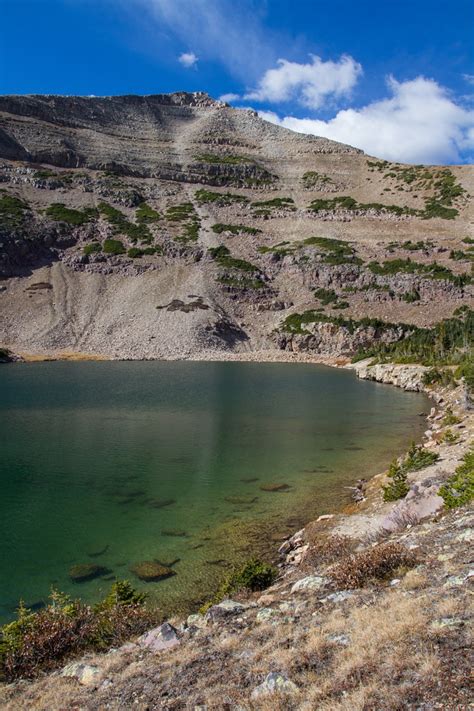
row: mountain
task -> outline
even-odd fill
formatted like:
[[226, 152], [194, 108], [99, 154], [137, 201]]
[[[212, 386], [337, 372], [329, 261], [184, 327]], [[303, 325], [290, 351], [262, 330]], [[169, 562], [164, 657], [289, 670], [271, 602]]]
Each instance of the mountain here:
[[396, 164], [367, 156], [358, 149], [322, 138], [295, 133], [262, 120], [254, 111], [233, 109], [203, 93], [179, 93], [164, 95], [104, 97], [0, 96], [0, 345], [20, 354], [57, 354], [66, 352], [124, 358], [202, 357], [233, 352], [301, 350], [329, 355], [351, 354], [378, 341], [391, 342], [406, 335], [408, 325], [426, 327], [452, 315], [460, 306], [474, 304], [471, 279], [474, 170], [471, 166], [415, 166]]

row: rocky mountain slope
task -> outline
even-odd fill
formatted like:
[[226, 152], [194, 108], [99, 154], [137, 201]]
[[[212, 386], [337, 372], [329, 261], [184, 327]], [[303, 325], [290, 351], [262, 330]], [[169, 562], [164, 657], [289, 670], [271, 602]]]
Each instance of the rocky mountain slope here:
[[351, 354], [377, 340], [393, 341], [407, 333], [398, 322], [426, 327], [452, 315], [460, 306], [474, 304], [472, 283], [474, 170], [471, 166], [435, 167], [399, 165], [371, 158], [354, 148], [321, 138], [301, 135], [263, 121], [252, 111], [236, 110], [202, 93], [112, 97], [0, 96], [0, 345], [23, 355], [85, 354], [123, 358], [172, 358], [261, 351], [308, 351], [324, 355]]

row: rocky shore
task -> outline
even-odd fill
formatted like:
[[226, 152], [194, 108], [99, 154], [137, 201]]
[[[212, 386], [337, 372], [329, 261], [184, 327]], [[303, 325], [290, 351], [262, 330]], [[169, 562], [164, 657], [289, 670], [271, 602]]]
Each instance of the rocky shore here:
[[[470, 554], [474, 533], [474, 513], [469, 505], [448, 512], [439, 491], [473, 445], [474, 412], [468, 409], [463, 387], [430, 389], [422, 384], [423, 366], [371, 365], [366, 361], [351, 366], [359, 377], [393, 384], [408, 390], [424, 390], [434, 399], [422, 448], [437, 455], [434, 463], [408, 474], [408, 495], [395, 502], [383, 501], [382, 490], [388, 480], [385, 472], [357, 485], [356, 501], [341, 513], [329, 511], [282, 543], [277, 583], [263, 593], [243, 593], [212, 606], [207, 612], [169, 621], [115, 650], [74, 661], [58, 672], [35, 680], [4, 686], [0, 693], [0, 702], [5, 709], [194, 709], [285, 710], [358, 711], [415, 708], [421, 711], [467, 709], [471, 698], [468, 686], [472, 583], [474, 576]], [[283, 353], [285, 359], [302, 361], [301, 354]], [[344, 359], [326, 364], [345, 366]]]

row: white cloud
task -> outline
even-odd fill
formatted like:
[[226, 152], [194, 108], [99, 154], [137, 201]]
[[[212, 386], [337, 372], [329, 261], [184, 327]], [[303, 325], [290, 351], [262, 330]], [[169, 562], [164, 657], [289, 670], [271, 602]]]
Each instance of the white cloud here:
[[462, 151], [474, 151], [474, 111], [468, 110], [456, 103], [445, 88], [430, 79], [419, 77], [411, 81], [399, 82], [392, 78], [387, 81], [391, 96], [358, 109], [348, 109], [339, 111], [334, 118], [327, 121], [309, 118], [279, 117], [273, 112], [260, 112], [262, 118], [299, 132], [322, 136], [361, 148], [369, 154], [386, 159], [410, 163], [447, 163], [460, 162]]
[[192, 68], [196, 66], [198, 61], [198, 57], [192, 52], [185, 52], [178, 57], [178, 61], [186, 68]]
[[[235, 76], [246, 82], [254, 80], [261, 72], [263, 66], [268, 66], [275, 61], [275, 54], [268, 33], [263, 30], [260, 19], [264, 11], [255, 0], [241, 0], [237, 3], [229, 0], [133, 0], [150, 14], [151, 20], [150, 26], [161, 32], [165, 31], [193, 48], [202, 60], [219, 61]], [[130, 4], [132, 0], [121, 0]]]
[[273, 68], [266, 71], [260, 80], [256, 89], [245, 95], [245, 99], [278, 103], [295, 100], [301, 104], [314, 109], [318, 108], [331, 96], [335, 97], [348, 96], [362, 73], [362, 66], [351, 57], [345, 54], [337, 61], [324, 61], [315, 55], [311, 55], [311, 62], [305, 64], [279, 59], [277, 68]]
[[470, 84], [473, 84], [474, 86], [474, 75], [465, 73], [465, 74], [462, 75], [464, 80]]
[[220, 96], [218, 100], [228, 103], [238, 100], [240, 98], [239, 94], [233, 93], [225, 93]]

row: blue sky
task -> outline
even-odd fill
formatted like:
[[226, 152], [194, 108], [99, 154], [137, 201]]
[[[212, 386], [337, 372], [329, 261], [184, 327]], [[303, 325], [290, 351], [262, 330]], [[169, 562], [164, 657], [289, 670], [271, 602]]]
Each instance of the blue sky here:
[[362, 148], [373, 155], [409, 162], [472, 162], [474, 151], [474, 0], [362, 0], [291, 0], [0, 0], [0, 93], [49, 93], [98, 95], [205, 90], [215, 97], [223, 96], [236, 107], [252, 106], [266, 119], [300, 131], [324, 135]]

